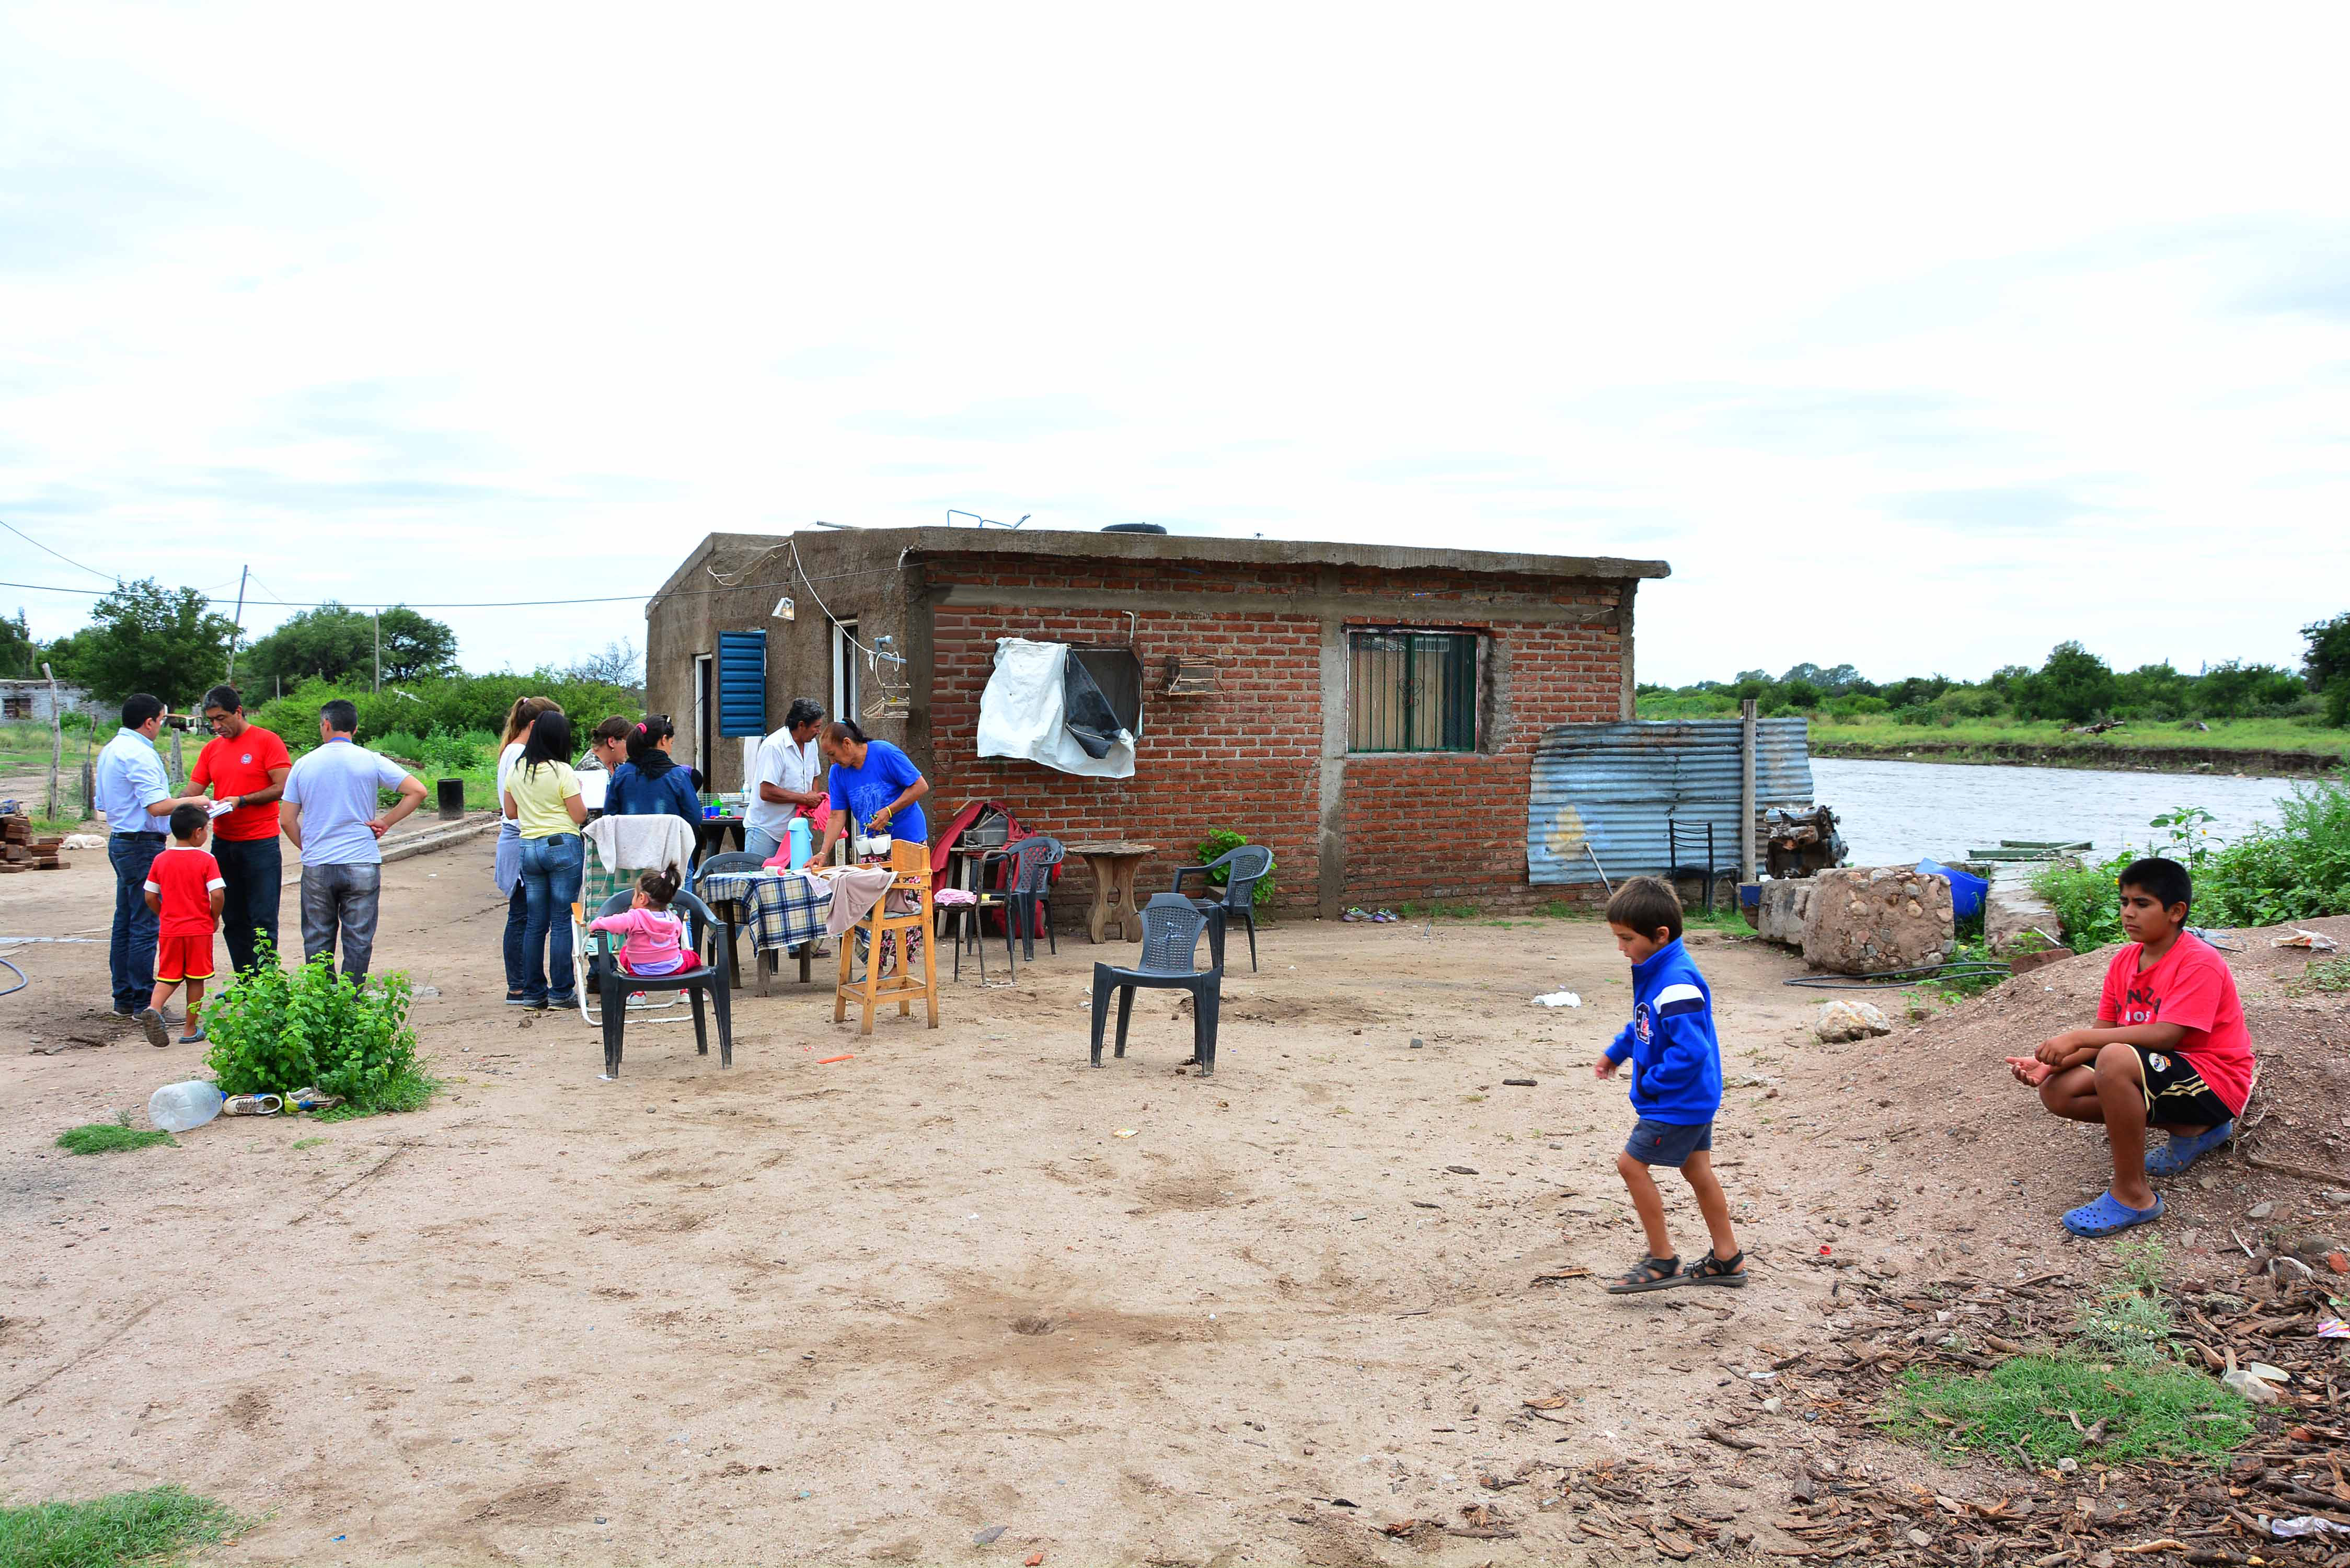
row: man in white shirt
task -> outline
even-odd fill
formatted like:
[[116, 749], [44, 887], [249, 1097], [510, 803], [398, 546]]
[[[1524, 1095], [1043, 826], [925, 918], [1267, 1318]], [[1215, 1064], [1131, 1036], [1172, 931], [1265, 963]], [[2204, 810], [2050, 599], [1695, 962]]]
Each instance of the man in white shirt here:
[[[292, 809], [284, 821], [284, 834], [303, 853], [300, 912], [306, 963], [324, 953], [332, 959], [340, 929], [343, 976], [362, 982], [369, 967], [380, 908], [381, 855], [378, 842], [389, 828], [417, 810], [427, 792], [421, 780], [353, 742], [357, 714], [353, 703], [338, 698], [320, 710], [321, 745], [297, 761], [285, 782], [282, 805]], [[378, 811], [379, 789], [395, 788], [400, 797], [389, 809]]]
[[794, 701], [782, 728], [766, 737], [759, 748], [750, 799], [745, 807], [745, 848], [764, 860], [773, 857], [786, 837], [789, 821], [795, 815], [812, 813], [828, 800], [824, 785], [825, 769], [816, 741], [825, 711], [821, 706], [806, 698]]
[[190, 799], [209, 808], [208, 799], [175, 795], [154, 742], [166, 715], [163, 702], [151, 694], [134, 693], [122, 703], [120, 731], [100, 752], [95, 764], [94, 794], [109, 826], [108, 854], [118, 885], [109, 955], [113, 1012], [128, 1018], [145, 1007], [151, 997], [159, 922], [146, 904], [144, 888], [152, 862], [170, 839], [165, 828], [172, 810]]

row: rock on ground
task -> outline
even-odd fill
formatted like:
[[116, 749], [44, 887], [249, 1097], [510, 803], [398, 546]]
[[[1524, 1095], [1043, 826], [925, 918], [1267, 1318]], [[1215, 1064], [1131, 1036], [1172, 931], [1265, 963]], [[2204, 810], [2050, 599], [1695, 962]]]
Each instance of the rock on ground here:
[[1943, 962], [1955, 949], [1955, 928], [1950, 888], [1947, 878], [1898, 867], [1852, 868], [1826, 871], [1815, 877], [1804, 922], [1803, 952], [1810, 965], [1836, 973], [1869, 974]]
[[1793, 948], [1802, 947], [1804, 925], [1814, 885], [1813, 878], [1784, 878], [1764, 881], [1761, 890], [1758, 917], [1760, 936], [1764, 940]]
[[1844, 1043], [1893, 1033], [1893, 1024], [1877, 1006], [1867, 1002], [1851, 999], [1837, 999], [1824, 1004], [1813, 1026], [1814, 1036], [1824, 1043]]

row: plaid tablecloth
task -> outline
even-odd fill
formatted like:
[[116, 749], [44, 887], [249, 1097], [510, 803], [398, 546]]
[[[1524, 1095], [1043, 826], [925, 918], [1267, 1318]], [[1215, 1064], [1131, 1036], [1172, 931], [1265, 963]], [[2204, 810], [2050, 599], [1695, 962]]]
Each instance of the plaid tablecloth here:
[[778, 876], [745, 872], [712, 875], [702, 879], [696, 890], [706, 903], [730, 902], [737, 906], [737, 924], [751, 934], [754, 950], [791, 949], [823, 937], [831, 892], [808, 877], [795, 875]]

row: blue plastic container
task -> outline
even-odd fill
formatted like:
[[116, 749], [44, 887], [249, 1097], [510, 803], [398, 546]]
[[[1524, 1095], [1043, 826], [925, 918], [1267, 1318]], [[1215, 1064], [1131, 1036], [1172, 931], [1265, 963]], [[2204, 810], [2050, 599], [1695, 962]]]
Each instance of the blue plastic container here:
[[1961, 870], [1948, 867], [1929, 858], [1919, 861], [1916, 868], [1920, 874], [1942, 876], [1950, 881], [1952, 891], [1954, 918], [1961, 921], [1981, 916], [1990, 884], [1987, 880]]

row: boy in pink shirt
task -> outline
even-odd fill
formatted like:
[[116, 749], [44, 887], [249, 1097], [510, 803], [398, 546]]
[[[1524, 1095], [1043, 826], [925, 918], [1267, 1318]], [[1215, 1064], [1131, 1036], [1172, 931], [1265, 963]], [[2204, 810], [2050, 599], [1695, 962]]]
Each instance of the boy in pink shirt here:
[[[2033, 1056], [2007, 1059], [2016, 1079], [2038, 1089], [2044, 1106], [2060, 1116], [2106, 1125], [2114, 1161], [2114, 1180], [2106, 1195], [2064, 1216], [2065, 1229], [2085, 1237], [2106, 1236], [2158, 1219], [2164, 1204], [2147, 1179], [2175, 1176], [2232, 1136], [2255, 1077], [2255, 1059], [2240, 998], [2225, 961], [2210, 944], [2185, 929], [2192, 891], [2189, 872], [2173, 860], [2149, 857], [2131, 863], [2117, 878], [2121, 920], [2129, 939], [2109, 963], [2095, 1027], [2065, 1032], [2041, 1044]], [[2168, 1142], [2150, 1153], [2145, 1148], [2149, 1127], [2168, 1131]]]
[[695, 966], [698, 961], [685, 950], [685, 923], [668, 909], [681, 885], [673, 874], [656, 870], [641, 874], [629, 909], [617, 915], [598, 917], [588, 929], [592, 932], [612, 932], [625, 937], [616, 960], [621, 973], [638, 977], [669, 976]]

